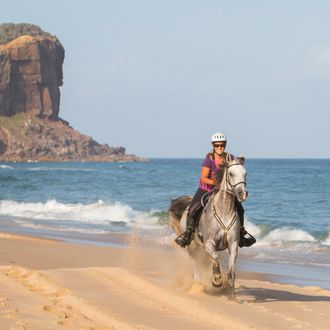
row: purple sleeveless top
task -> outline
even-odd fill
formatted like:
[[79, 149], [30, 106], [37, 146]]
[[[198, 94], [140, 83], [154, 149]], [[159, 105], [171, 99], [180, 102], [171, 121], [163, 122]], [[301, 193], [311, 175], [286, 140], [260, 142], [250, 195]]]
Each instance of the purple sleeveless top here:
[[[201, 166], [204, 167], [210, 168], [210, 171], [208, 177], [210, 179], [215, 179], [219, 169], [216, 165], [215, 159], [211, 159], [210, 154], [207, 154]], [[214, 185], [206, 184], [201, 182], [201, 179], [200, 182], [200, 188], [206, 191], [211, 191], [214, 187]], [[229, 159], [234, 159], [234, 156], [230, 154], [227, 155], [231, 158]]]

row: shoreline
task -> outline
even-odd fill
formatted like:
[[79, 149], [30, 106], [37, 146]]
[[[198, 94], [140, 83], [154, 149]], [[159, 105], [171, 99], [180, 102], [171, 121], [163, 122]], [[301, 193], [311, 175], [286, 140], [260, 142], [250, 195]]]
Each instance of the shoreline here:
[[49, 239], [0, 231], [0, 328], [51, 329], [56, 329], [60, 325], [70, 329], [166, 329], [177, 327], [193, 329], [241, 329], [264, 328], [270, 329], [300, 327], [307, 329], [329, 329], [330, 323], [327, 317], [328, 305], [330, 301], [330, 291], [315, 287], [301, 287], [290, 284], [278, 284], [275, 277], [266, 274], [238, 271], [236, 283], [237, 303], [228, 301], [223, 291], [206, 285], [194, 283], [192, 277], [192, 265], [185, 251], [171, 247], [167, 249], [145, 249], [143, 240], [131, 235], [126, 247], [100, 246], [84, 244], [74, 244], [54, 239]]
[[[53, 240], [71, 244], [126, 249], [130, 246], [133, 236], [135, 244], [139, 245], [140, 249], [147, 250], [158, 249], [156, 250], [167, 251], [173, 249], [174, 243], [171, 245], [168, 238], [166, 244], [150, 238], [150, 233], [142, 230], [136, 229], [129, 232], [114, 232], [101, 234], [97, 234], [69, 231], [62, 231], [45, 228], [22, 227], [16, 224], [3, 222], [0, 228], [0, 233], [5, 233], [18, 236]], [[297, 285], [302, 287], [307, 286], [317, 286], [326, 290], [330, 290], [330, 282], [328, 278], [328, 268], [313, 267], [305, 265], [285, 264], [270, 260], [256, 260], [248, 248], [239, 249], [238, 259], [236, 267], [238, 272], [246, 274], [253, 274], [258, 277], [263, 276], [272, 282]]]

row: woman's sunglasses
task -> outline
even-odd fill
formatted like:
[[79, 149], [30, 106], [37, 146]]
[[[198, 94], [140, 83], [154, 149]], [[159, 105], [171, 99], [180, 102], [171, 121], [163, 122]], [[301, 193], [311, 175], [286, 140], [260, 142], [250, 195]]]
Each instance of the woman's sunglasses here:
[[213, 147], [216, 148], [221, 148], [219, 147], [223, 148], [227, 145], [223, 144], [213, 144]]

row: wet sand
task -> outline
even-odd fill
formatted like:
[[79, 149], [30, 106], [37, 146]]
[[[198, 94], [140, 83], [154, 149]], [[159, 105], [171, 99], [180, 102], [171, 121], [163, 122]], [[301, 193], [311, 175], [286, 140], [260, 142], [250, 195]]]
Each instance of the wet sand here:
[[330, 329], [330, 322], [327, 315], [330, 304], [330, 291], [315, 287], [299, 287], [294, 285], [275, 283], [273, 277], [249, 272], [237, 272], [236, 290], [238, 298], [234, 301], [229, 301], [222, 290], [193, 282], [191, 262], [183, 249], [172, 247], [161, 249], [156, 246], [151, 249], [145, 249], [143, 240], [135, 235], [125, 237], [127, 247], [117, 247], [74, 244], [60, 241], [13, 234], [2, 232], [0, 236], [0, 329], [161, 329], [276, 329], [280, 328], [321, 329]]

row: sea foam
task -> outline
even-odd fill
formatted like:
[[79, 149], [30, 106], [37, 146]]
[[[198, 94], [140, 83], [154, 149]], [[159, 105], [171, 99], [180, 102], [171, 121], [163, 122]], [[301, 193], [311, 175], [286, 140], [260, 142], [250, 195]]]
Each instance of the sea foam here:
[[256, 225], [255, 224], [245, 217], [244, 221], [244, 225], [247, 231], [257, 238], [261, 237], [262, 233], [262, 230]]
[[123, 222], [133, 226], [150, 226], [157, 224], [158, 219], [150, 214], [137, 211], [128, 205], [117, 202], [109, 204], [100, 200], [95, 203], [88, 204], [76, 203], [62, 203], [53, 199], [45, 202], [38, 202], [34, 203], [30, 202], [19, 202], [8, 200], [4, 200], [0, 202], [0, 215], [12, 216], [16, 219], [21, 218], [26, 222], [28, 219], [41, 221], [43, 220], [72, 221], [88, 224], [97, 224], [104, 225], [115, 222]]
[[329, 231], [328, 236], [325, 240], [321, 242], [323, 245], [329, 245], [330, 247], [330, 233]]
[[267, 242], [282, 241], [304, 241], [311, 242], [315, 241], [315, 238], [310, 234], [303, 230], [299, 229], [293, 229], [285, 227], [281, 228], [279, 228], [275, 229], [270, 232], [266, 236], [262, 238], [262, 240]]
[[0, 164], [0, 169], [13, 169], [13, 167], [8, 165]]

